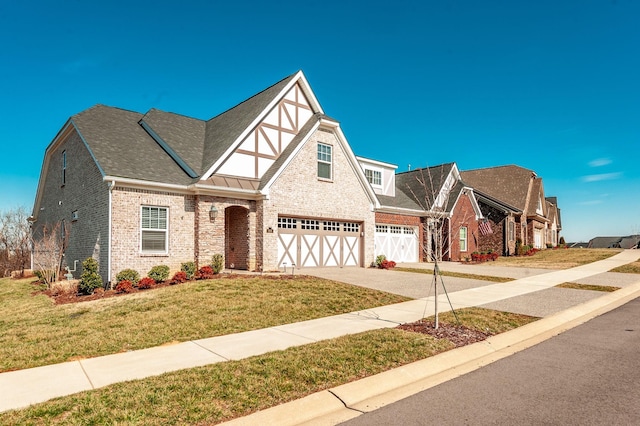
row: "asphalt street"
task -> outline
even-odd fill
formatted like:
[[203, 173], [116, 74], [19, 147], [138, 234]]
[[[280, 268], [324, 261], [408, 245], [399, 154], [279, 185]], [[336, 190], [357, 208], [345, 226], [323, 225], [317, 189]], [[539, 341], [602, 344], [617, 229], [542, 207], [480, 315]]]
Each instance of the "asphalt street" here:
[[366, 425], [514, 425], [631, 425], [640, 423], [640, 311], [640, 299], [636, 299], [623, 306], [526, 350], [455, 379], [344, 423], [349, 426]]

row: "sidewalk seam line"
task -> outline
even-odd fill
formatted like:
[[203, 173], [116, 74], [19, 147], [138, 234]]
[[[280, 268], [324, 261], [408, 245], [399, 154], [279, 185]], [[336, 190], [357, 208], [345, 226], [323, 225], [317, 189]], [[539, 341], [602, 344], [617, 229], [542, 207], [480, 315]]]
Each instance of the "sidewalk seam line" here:
[[226, 361], [230, 361], [231, 359], [224, 356], [200, 344], [195, 341], [191, 340], [190, 342], [201, 348], [214, 355], [218, 356], [222, 358]]
[[78, 362], [82, 370], [90, 385], [93, 390], [97, 389], [93, 383], [87, 372], [84, 367], [81, 360]]

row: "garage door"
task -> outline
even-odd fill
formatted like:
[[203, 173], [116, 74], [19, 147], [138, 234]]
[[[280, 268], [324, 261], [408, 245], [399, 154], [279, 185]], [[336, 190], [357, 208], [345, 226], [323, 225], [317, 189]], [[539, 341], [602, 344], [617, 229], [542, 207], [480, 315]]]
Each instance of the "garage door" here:
[[278, 217], [278, 267], [290, 266], [294, 263], [297, 267], [350, 266], [361, 266], [361, 224], [356, 222], [334, 221], [315, 219], [305, 219], [285, 217]]
[[375, 234], [375, 256], [381, 255], [385, 255], [387, 259], [397, 262], [418, 262], [419, 257], [418, 232], [418, 228], [392, 225], [377, 224]]

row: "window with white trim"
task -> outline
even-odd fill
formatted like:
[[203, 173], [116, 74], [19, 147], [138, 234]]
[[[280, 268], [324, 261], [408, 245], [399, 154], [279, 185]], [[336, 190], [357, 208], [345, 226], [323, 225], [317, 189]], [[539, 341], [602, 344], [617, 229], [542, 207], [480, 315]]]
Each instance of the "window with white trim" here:
[[325, 179], [329, 180], [332, 179], [332, 146], [321, 143], [318, 143], [317, 148], [317, 174], [318, 178]]
[[141, 251], [144, 253], [166, 253], [168, 244], [168, 208], [164, 207], [148, 206], [141, 206]]
[[365, 169], [365, 176], [370, 184], [376, 186], [382, 186], [382, 175], [381, 171], [377, 170], [369, 169]]
[[390, 233], [395, 234], [401, 234], [402, 232], [402, 227], [398, 226], [390, 226]]
[[459, 235], [460, 247], [460, 251], [465, 253], [468, 249], [467, 248], [467, 227], [461, 227], [460, 230]]

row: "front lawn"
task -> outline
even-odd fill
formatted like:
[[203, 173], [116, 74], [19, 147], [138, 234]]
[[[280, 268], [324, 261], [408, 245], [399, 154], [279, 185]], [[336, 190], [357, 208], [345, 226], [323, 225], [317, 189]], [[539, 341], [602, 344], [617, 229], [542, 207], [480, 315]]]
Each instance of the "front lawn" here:
[[[274, 352], [238, 361], [231, 361], [193, 369], [183, 370], [141, 380], [116, 384], [100, 389], [60, 398], [24, 409], [0, 414], [0, 424], [134, 424], [155, 425], [178, 424], [214, 424], [273, 406], [410, 363], [451, 349], [455, 346], [451, 341], [397, 329], [381, 329]], [[477, 308], [457, 310], [462, 325], [490, 334], [497, 334], [531, 322], [537, 318]], [[454, 316], [450, 312], [440, 315], [440, 324], [455, 324]]]
[[486, 265], [524, 267], [550, 269], [567, 269], [605, 259], [620, 253], [623, 250], [617, 249], [560, 249], [547, 249], [539, 251], [531, 256], [511, 256], [507, 257], [503, 256], [498, 257], [495, 262], [487, 262]]
[[392, 304], [408, 300], [404, 297], [308, 276], [282, 277], [254, 277], [224, 278], [192, 282], [110, 298], [73, 304], [55, 305], [49, 297], [35, 293], [43, 288], [32, 283], [33, 279], [13, 280], [6, 278], [0, 280], [0, 372], [33, 367], [179, 342], [251, 330]]

